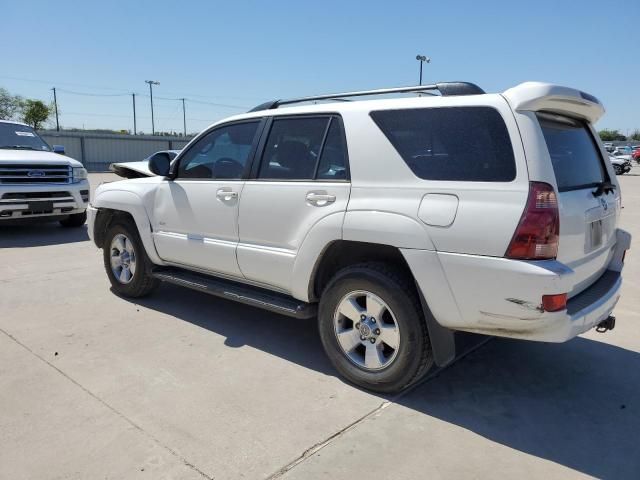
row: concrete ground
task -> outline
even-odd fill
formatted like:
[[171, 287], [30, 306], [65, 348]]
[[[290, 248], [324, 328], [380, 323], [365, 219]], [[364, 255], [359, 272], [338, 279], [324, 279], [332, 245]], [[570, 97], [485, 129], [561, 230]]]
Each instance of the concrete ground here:
[[[623, 189], [622, 225], [634, 235], [633, 249], [627, 257], [624, 292], [616, 311], [618, 326], [605, 336], [592, 331], [566, 344], [554, 345], [494, 339], [412, 390], [392, 399], [357, 390], [339, 379], [324, 356], [313, 321], [298, 321], [168, 285], [138, 304], [118, 297], [110, 291], [100, 252], [88, 240], [86, 229], [67, 230], [56, 226], [0, 227], [0, 479], [172, 478], [176, 479], [353, 478], [387, 479], [446, 478], [576, 478], [640, 479], [640, 167], [633, 172], [620, 178]], [[110, 176], [92, 175], [93, 184]]]

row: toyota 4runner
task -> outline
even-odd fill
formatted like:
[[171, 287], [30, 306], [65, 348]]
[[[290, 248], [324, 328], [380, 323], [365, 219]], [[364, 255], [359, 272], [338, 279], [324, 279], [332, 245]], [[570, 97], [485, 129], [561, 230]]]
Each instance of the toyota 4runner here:
[[[48, 220], [57, 219], [64, 227], [78, 227], [84, 225], [86, 218], [86, 209], [89, 199], [89, 185], [86, 171], [80, 162], [54, 152], [49, 146], [30, 126], [17, 122], [0, 120], [0, 225], [10, 220], [20, 220], [33, 219]], [[55, 151], [63, 153], [62, 147], [55, 147]]]
[[[413, 384], [433, 366], [449, 364], [456, 355], [454, 330], [546, 342], [563, 342], [594, 327], [604, 330], [614, 328], [612, 312], [620, 296], [622, 267], [631, 236], [617, 227], [621, 205], [620, 187], [592, 124], [605, 113], [598, 99], [579, 90], [543, 83], [525, 83], [499, 94], [487, 94], [474, 84], [460, 82], [319, 96], [270, 102], [211, 126], [192, 140], [173, 161], [162, 151], [148, 161], [155, 176], [100, 185], [88, 210], [90, 236], [103, 253], [106, 272], [115, 292], [128, 297], [146, 296], [161, 280], [298, 318], [318, 317], [320, 339], [331, 362], [348, 380], [377, 392], [394, 392]], [[376, 96], [366, 101], [347, 101], [363, 96]]]

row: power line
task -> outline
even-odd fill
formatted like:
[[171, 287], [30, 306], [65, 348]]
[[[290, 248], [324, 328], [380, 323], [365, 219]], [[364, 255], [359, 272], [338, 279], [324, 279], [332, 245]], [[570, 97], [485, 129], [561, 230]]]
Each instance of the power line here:
[[80, 87], [89, 88], [93, 88], [101, 90], [111, 90], [120, 91], [125, 90], [121, 88], [107, 87], [66, 82], [60, 82], [48, 80], [37, 80], [19, 77], [7, 76], [0, 76], [0, 78], [5, 79], [15, 80], [29, 82], [34, 83], [49, 84], [49, 85], [53, 84], [73, 86]]
[[59, 88], [57, 89], [59, 92], [63, 92], [69, 94], [82, 96], [99, 97], [110, 97], [129, 96], [130, 94], [131, 93], [111, 94], [98, 94], [81, 92], [77, 92]]
[[[0, 75], [0, 78], [43, 84], [53, 84], [81, 87], [91, 89], [110, 90], [119, 93], [95, 93], [73, 89], [61, 88], [57, 86], [52, 88], [56, 113], [56, 128], [60, 129], [57, 112], [58, 100], [56, 93], [67, 95], [109, 99], [132, 97], [134, 132], [137, 132], [137, 119], [147, 117], [137, 115], [135, 101], [137, 96], [151, 97], [151, 95], [140, 92], [123, 92], [123, 89], [67, 82], [53, 82], [46, 80], [39, 80], [17, 77]], [[158, 100], [170, 102], [176, 102], [173, 117], [159, 117], [158, 120], [177, 120], [179, 108], [182, 108], [182, 121], [183, 131], [186, 135], [187, 125], [187, 120], [197, 122], [204, 122], [208, 124], [212, 122], [211, 118], [204, 119], [187, 117], [186, 112], [186, 103], [190, 102], [195, 107], [190, 110], [201, 111], [196, 107], [199, 105], [227, 109], [242, 110], [247, 111], [250, 107], [239, 105], [215, 102], [191, 98], [184, 96], [175, 98], [153, 96]], [[63, 115], [73, 116], [127, 118], [131, 118], [131, 115], [121, 115], [105, 113], [92, 113], [70, 112], [63, 111]], [[193, 94], [193, 97], [213, 98], [200, 95]], [[153, 124], [153, 113], [151, 119]], [[152, 133], [154, 128], [152, 124]]]

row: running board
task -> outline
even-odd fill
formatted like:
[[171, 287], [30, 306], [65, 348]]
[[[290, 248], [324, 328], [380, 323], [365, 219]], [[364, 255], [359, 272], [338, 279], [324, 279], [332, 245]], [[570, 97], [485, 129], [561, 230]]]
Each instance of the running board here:
[[300, 319], [313, 318], [317, 313], [317, 305], [296, 300], [292, 297], [265, 289], [244, 284], [224, 279], [177, 268], [156, 269], [151, 275], [160, 280], [230, 300]]

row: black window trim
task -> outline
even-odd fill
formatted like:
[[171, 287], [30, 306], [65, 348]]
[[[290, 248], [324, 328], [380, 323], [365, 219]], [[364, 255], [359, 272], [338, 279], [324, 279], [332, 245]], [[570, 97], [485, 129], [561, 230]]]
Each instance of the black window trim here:
[[[351, 183], [350, 170], [349, 155], [344, 124], [341, 115], [335, 112], [328, 112], [316, 113], [312, 113], [273, 115], [266, 118], [266, 122], [261, 135], [256, 153], [253, 160], [253, 165], [248, 180], [264, 182], [290, 182], [297, 183], [313, 182], [322, 183]], [[275, 120], [299, 119], [297, 118], [327, 118], [328, 120], [323, 136], [322, 142], [314, 171], [314, 178], [310, 179], [271, 179], [259, 178], [260, 167], [264, 159], [264, 153], [269, 135]], [[341, 179], [317, 179], [317, 173], [328, 134], [330, 126], [334, 120], [338, 122], [338, 126], [343, 140], [345, 159], [345, 178]]]
[[[463, 182], [466, 184], [495, 184], [497, 183], [502, 185], [516, 182], [518, 178], [518, 165], [512, 137], [506, 122], [501, 111], [497, 108], [491, 105], [485, 105], [479, 104], [477, 105], [456, 105], [442, 106], [424, 107], [402, 108], [379, 109], [370, 111], [369, 116], [373, 122], [398, 154], [411, 173], [419, 180], [431, 182]], [[389, 112], [387, 111], [400, 112], [410, 110], [456, 109], [459, 108], [488, 108], [495, 111], [501, 118], [510, 143], [511, 151], [513, 152], [514, 168], [514, 176], [509, 180], [502, 181], [488, 180], [466, 180], [452, 179], [446, 180], [423, 178], [417, 175], [404, 159], [393, 143], [392, 139], [380, 126], [375, 119], [372, 114], [379, 112]]]
[[[603, 181], [611, 182], [611, 178], [605, 164], [600, 145], [597, 142], [591, 130], [589, 122], [579, 118], [573, 117], [569, 115], [556, 113], [556, 112], [540, 110], [542, 111], [535, 112], [541, 134], [548, 151], [548, 147], [542, 131], [542, 121], [547, 123], [563, 125], [563, 123], [559, 121], [554, 121], [551, 116], [555, 117], [566, 118], [573, 124], [579, 124], [587, 133], [600, 160], [603, 176]], [[601, 182], [592, 183], [560, 188], [556, 185], [559, 193], [572, 191], [583, 190], [599, 186]]]
[[185, 181], [201, 181], [218, 182], [223, 181], [236, 182], [245, 181], [249, 176], [254, 161], [258, 146], [267, 118], [265, 117], [253, 117], [251, 118], [241, 119], [227, 122], [213, 126], [205, 130], [193, 139], [189, 147], [181, 151], [172, 163], [169, 180], [181, 180], [178, 174], [180, 164], [184, 156], [194, 148], [200, 140], [217, 130], [235, 125], [250, 123], [258, 123], [256, 132], [252, 141], [252, 146], [250, 151], [242, 174], [240, 178], [234, 179], [200, 178], [181, 178]]

